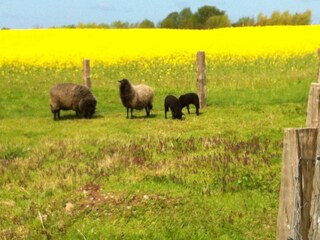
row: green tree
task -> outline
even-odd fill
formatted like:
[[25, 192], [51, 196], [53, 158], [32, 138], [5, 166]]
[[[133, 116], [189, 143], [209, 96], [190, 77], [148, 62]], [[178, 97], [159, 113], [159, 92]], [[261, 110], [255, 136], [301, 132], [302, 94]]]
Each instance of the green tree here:
[[155, 24], [150, 20], [146, 19], [144, 20], [140, 23], [139, 23], [138, 27], [141, 28], [155, 28]]
[[212, 28], [217, 28], [230, 27], [231, 25], [231, 23], [227, 15], [219, 15], [217, 16], [212, 16], [207, 20], [206, 27], [211, 29]]
[[86, 28], [85, 23], [81, 22], [79, 22], [77, 26], [77, 28]]
[[274, 11], [271, 16], [267, 23], [269, 25], [281, 25], [281, 13], [278, 11]]
[[127, 22], [118, 21], [114, 21], [113, 23], [112, 21], [111, 28], [121, 29], [128, 28], [129, 28], [129, 23]]
[[184, 8], [184, 9], [180, 11], [179, 16], [179, 23], [178, 21], [179, 28], [186, 29], [193, 29], [194, 27], [194, 17], [192, 12], [190, 8]]
[[290, 11], [286, 11], [282, 13], [281, 16], [280, 25], [292, 25], [292, 15], [288, 12]]
[[292, 16], [292, 24], [295, 25], [309, 25], [311, 22], [312, 13], [311, 10], [308, 10], [303, 13], [301, 14], [296, 13], [296, 14]]
[[197, 12], [194, 15], [196, 26], [196, 28], [204, 29], [207, 28], [207, 25], [206, 25], [209, 18], [213, 16], [218, 16], [225, 15], [225, 12], [220, 10], [217, 8], [213, 6], [204, 6], [200, 8], [199, 8]]
[[177, 12], [173, 12], [169, 14], [160, 24], [160, 28], [178, 28], [179, 24], [179, 13]]
[[254, 26], [255, 24], [255, 19], [253, 18], [247, 17], [244, 17], [240, 18], [237, 22], [232, 25], [236, 27], [247, 26]]
[[311, 22], [312, 11], [308, 10], [303, 13], [297, 13], [293, 15], [288, 11], [286, 11], [282, 13], [279, 11], [274, 11], [271, 16], [270, 18], [269, 18], [262, 13], [258, 14], [257, 25], [263, 26], [268, 25], [309, 25]]
[[268, 23], [268, 18], [265, 14], [261, 13], [259, 13], [257, 19], [257, 25], [260, 26], [266, 26]]

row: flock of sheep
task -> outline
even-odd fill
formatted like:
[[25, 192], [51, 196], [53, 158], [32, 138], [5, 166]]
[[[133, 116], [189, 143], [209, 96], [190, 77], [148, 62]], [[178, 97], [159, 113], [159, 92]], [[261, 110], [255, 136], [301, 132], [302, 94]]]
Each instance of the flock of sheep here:
[[[85, 86], [71, 83], [61, 83], [63, 84], [58, 84], [50, 89], [50, 105], [54, 120], [60, 120], [60, 110], [74, 110], [78, 116], [83, 116], [86, 118], [91, 118], [95, 112], [97, 101], [93, 94], [91, 93], [90, 89]], [[133, 109], [141, 110], [146, 109], [146, 115], [150, 117], [150, 112], [153, 106], [152, 104], [154, 96], [154, 92], [152, 88], [144, 84], [135, 85], [131, 84], [129, 80], [125, 79], [119, 80], [119, 89], [121, 102], [127, 111], [127, 118], [129, 118], [129, 110], [132, 119]], [[192, 104], [196, 107], [196, 114], [199, 115], [199, 98], [197, 94], [193, 93], [189, 93], [180, 96], [179, 99], [172, 95], [168, 95], [164, 100], [165, 118], [167, 118], [167, 113], [170, 108], [173, 119], [182, 119], [184, 115], [181, 110], [185, 107], [190, 115], [189, 105]]]

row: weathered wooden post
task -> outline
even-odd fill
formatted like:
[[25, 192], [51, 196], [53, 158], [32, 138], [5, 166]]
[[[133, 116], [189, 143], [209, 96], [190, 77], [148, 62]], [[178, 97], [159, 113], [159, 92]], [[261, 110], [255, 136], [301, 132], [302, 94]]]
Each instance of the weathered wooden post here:
[[317, 154], [315, 168], [313, 183], [313, 190], [312, 197], [310, 214], [311, 218], [311, 225], [309, 231], [309, 240], [316, 240], [320, 239], [320, 137], [318, 137], [317, 150]]
[[316, 154], [316, 148], [318, 129], [316, 128], [301, 128], [299, 129], [286, 129], [285, 134], [283, 150], [280, 193], [279, 208], [277, 222], [277, 240], [298, 239], [307, 239], [311, 221], [310, 220], [310, 212], [312, 193], [312, 185]]
[[320, 115], [319, 117], [320, 111], [320, 83], [312, 83], [310, 88], [308, 100], [307, 113], [307, 118], [306, 123], [307, 127], [320, 127]]
[[83, 64], [83, 85], [89, 87], [87, 88], [91, 89], [91, 85], [90, 70], [90, 60], [88, 59], [84, 59]]
[[[316, 82], [320, 83], [320, 62], [318, 65], [318, 75], [317, 78], [318, 76], [317, 80], [319, 80]], [[318, 61], [320, 61], [320, 48], [318, 48]]]
[[206, 99], [206, 71], [205, 56], [205, 52], [201, 51], [199, 51], [196, 56], [197, 72], [197, 91], [199, 96], [200, 104], [200, 108], [203, 108], [207, 106]]

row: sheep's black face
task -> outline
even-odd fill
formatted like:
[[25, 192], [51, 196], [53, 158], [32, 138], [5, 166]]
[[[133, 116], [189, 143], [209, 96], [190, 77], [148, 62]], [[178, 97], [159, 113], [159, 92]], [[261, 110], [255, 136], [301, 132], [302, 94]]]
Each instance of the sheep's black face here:
[[87, 108], [85, 111], [84, 116], [85, 118], [90, 119], [91, 119], [93, 115], [95, 112], [95, 108]]
[[175, 112], [174, 115], [175, 120], [176, 119], [180, 119], [181, 120], [184, 114], [181, 112]]
[[89, 100], [91, 101], [87, 101], [85, 102], [84, 111], [84, 117], [89, 119], [92, 118], [93, 114], [95, 113], [96, 105], [96, 101], [94, 100]]
[[128, 84], [129, 82], [129, 80], [127, 79], [124, 79], [117, 81], [121, 84]]
[[130, 83], [127, 79], [123, 79], [119, 81], [120, 85], [119, 84], [120, 96], [123, 106], [127, 107], [131, 100], [131, 97], [133, 93], [132, 87]]
[[126, 89], [128, 85], [129, 87], [130, 85], [130, 84], [128, 80], [127, 79], [123, 79], [117, 82], [121, 83], [120, 84], [120, 89]]

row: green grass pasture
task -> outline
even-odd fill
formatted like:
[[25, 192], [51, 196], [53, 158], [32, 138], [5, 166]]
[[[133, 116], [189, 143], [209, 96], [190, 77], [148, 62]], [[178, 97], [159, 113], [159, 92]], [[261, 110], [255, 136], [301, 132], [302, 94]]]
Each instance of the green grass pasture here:
[[[82, 68], [43, 68], [24, 66], [0, 66], [1, 93], [0, 98], [0, 239], [233, 239], [275, 239], [283, 135], [285, 127], [305, 127], [307, 100], [310, 84], [316, 80], [317, 60], [315, 54], [282, 61], [274, 59], [243, 60], [233, 66], [227, 62], [207, 62], [207, 108], [201, 110], [201, 115], [197, 117], [192, 106], [190, 115], [186, 114], [186, 119], [181, 121], [164, 118], [163, 100], [167, 94], [178, 95], [196, 90], [196, 73], [193, 63], [176, 66], [155, 61], [149, 63], [133, 62], [115, 66], [92, 65], [92, 90], [98, 101], [95, 117], [90, 120], [76, 118], [73, 111], [61, 112], [62, 121], [54, 121], [49, 108], [48, 92], [51, 86], [60, 82], [81, 83]], [[134, 119], [126, 119], [126, 111], [120, 102], [117, 81], [126, 77], [134, 83], [144, 82], [155, 89], [154, 109], [150, 118], [145, 118], [145, 112], [134, 111]]]

